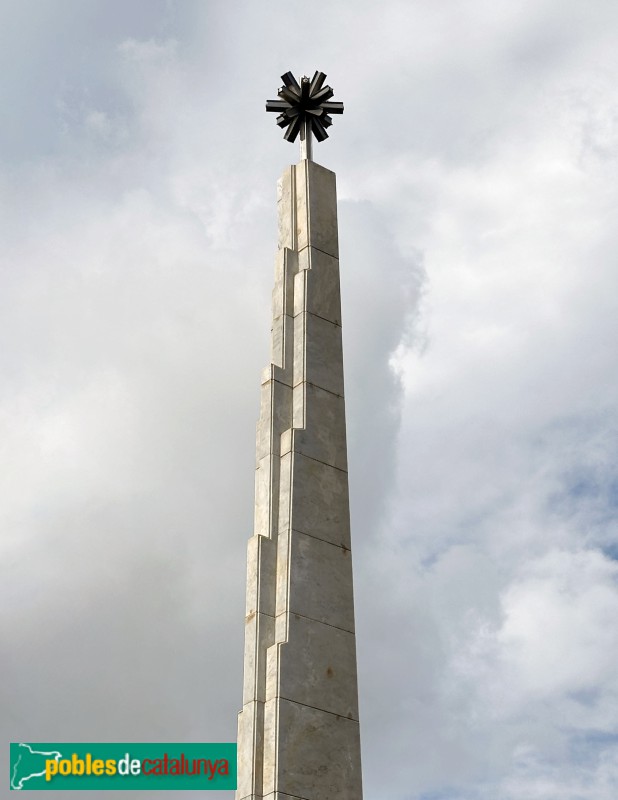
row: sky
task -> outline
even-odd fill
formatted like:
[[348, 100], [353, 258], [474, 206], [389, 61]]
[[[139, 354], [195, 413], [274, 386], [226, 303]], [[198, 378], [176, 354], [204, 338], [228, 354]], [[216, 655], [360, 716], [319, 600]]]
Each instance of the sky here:
[[[5, 741], [234, 741], [241, 698], [246, 541], [252, 533], [255, 430], [261, 370], [269, 361], [270, 300], [276, 243], [276, 180], [299, 156], [263, 109], [288, 69], [299, 75], [322, 69], [346, 109], [313, 157], [337, 173], [348, 435], [364, 792], [366, 800], [610, 800], [618, 796], [618, 225], [618, 5], [612, 0], [381, 0], [336, 0], [308, 5], [248, 0], [2, 0], [0, 9], [0, 350], [0, 726]], [[8, 746], [0, 754], [5, 777]]]

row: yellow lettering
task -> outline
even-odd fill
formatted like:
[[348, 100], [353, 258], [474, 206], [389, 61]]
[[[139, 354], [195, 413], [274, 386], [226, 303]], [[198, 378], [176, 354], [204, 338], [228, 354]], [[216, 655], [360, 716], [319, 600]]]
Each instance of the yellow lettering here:
[[116, 761], [109, 758], [106, 762], [106, 769], [105, 771], [107, 775], [113, 775], [117, 773]]
[[92, 770], [93, 774], [99, 776], [103, 774], [104, 768], [104, 761], [100, 759], [95, 759], [92, 763]]
[[85, 766], [83, 760], [81, 759], [74, 753], [72, 756], [72, 775], [83, 775]]
[[46, 760], [45, 769], [46, 781], [50, 781], [53, 776], [57, 774], [58, 768], [58, 762], [54, 759]]

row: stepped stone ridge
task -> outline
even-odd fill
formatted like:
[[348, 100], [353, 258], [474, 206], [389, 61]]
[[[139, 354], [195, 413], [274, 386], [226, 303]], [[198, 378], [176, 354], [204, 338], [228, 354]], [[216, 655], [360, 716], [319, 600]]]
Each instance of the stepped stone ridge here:
[[278, 184], [279, 237], [273, 296], [271, 365], [262, 374], [260, 419], [257, 426], [254, 534], [248, 544], [243, 703], [239, 716], [237, 800], [362, 800], [360, 746], [346, 440], [335, 174], [307, 158], [285, 170]]

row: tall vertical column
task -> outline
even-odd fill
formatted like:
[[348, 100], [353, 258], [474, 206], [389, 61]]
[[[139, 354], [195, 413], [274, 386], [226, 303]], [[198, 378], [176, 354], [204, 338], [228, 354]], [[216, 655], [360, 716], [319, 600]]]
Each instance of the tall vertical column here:
[[237, 800], [362, 800], [345, 419], [335, 174], [307, 159], [286, 170], [278, 184], [279, 236], [273, 303], [271, 364], [262, 375], [260, 419], [257, 428], [255, 529], [248, 546], [247, 592], [243, 708], [239, 716]]

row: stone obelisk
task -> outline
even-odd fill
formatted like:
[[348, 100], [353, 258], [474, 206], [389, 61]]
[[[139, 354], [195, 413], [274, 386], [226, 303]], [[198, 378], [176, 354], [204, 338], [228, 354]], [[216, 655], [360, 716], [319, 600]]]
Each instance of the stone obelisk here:
[[[270, 109], [282, 112], [278, 121], [301, 134], [301, 161], [286, 169], [278, 184], [279, 235], [273, 303], [271, 364], [262, 375], [260, 419], [257, 428], [255, 527], [248, 549], [243, 708], [239, 716], [237, 800], [361, 800], [362, 794], [345, 420], [335, 174], [310, 160], [311, 133], [324, 139], [330, 113], [342, 113], [342, 104], [329, 102], [333, 90], [323, 86], [323, 72], [298, 82], [287, 72], [279, 101], [269, 101]], [[312, 118], [321, 120], [320, 127], [312, 126]]]

